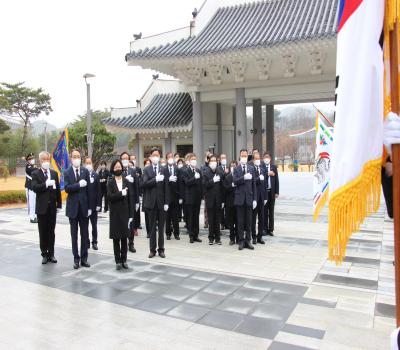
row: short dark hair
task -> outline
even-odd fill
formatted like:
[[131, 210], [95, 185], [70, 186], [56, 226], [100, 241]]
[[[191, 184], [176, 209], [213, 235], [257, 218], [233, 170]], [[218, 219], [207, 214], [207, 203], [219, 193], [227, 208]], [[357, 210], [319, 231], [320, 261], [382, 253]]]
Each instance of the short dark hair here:
[[217, 155], [213, 154], [211, 154], [208, 159], [209, 159], [210, 162], [212, 158], [216, 158], [214, 159], [217, 160]]
[[181, 162], [184, 163], [184, 160], [181, 158], [180, 157], [177, 161], [177, 163]]
[[130, 157], [129, 153], [126, 151], [122, 152], [120, 155], [120, 159], [122, 159], [122, 156], [126, 154], [126, 156], [127, 154], [129, 158]]
[[248, 153], [248, 150], [246, 149], [241, 149], [239, 153], [240, 155], [243, 151], [244, 152]]
[[144, 157], [143, 165], [146, 166], [146, 163], [151, 161], [150, 160], [147, 156], [145, 159]]
[[100, 165], [105, 165], [106, 167], [107, 163], [107, 162], [103, 160], [100, 162]]
[[271, 158], [272, 158], [271, 152], [270, 151], [266, 151], [265, 153], [264, 151], [263, 157], [268, 156]]
[[230, 163], [230, 165], [235, 164], [236, 167], [237, 165], [237, 161], [236, 160], [232, 160]]
[[110, 173], [113, 174], [114, 174], [114, 168], [117, 163], [120, 163], [122, 170], [123, 168], [123, 167], [122, 163], [120, 159], [114, 159], [112, 163], [111, 164], [110, 169]]
[[173, 156], [174, 157], [173, 153], [171, 152], [166, 153], [166, 156], [164, 157], [168, 158], [168, 156]]
[[174, 157], [177, 156], [181, 157], [180, 156], [180, 155], [177, 151], [175, 154], [174, 152]]
[[151, 152], [150, 150], [150, 154], [151, 156], [154, 152], [158, 152], [160, 155], [161, 157], [161, 150], [157, 147], [152, 147]]

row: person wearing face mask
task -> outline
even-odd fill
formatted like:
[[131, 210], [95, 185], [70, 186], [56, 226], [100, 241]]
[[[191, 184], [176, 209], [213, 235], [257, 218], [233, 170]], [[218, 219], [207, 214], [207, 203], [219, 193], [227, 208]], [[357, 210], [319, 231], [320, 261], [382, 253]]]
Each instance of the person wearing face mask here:
[[[209, 158], [211, 154], [210, 150], [209, 152], [208, 150], [205, 155], [205, 159], [204, 163], [200, 168], [200, 169], [201, 174], [205, 174], [203, 173], [208, 169], [209, 165]], [[204, 204], [204, 229], [206, 229], [209, 227], [208, 222], [208, 218], [206, 206]]]
[[[90, 176], [88, 170], [81, 166], [81, 156], [79, 150], [72, 150], [71, 155], [71, 160], [72, 164], [64, 174], [64, 189], [68, 195], [66, 205], [66, 216], [69, 218], [72, 244], [72, 249], [74, 260], [74, 269], [78, 269], [80, 265], [84, 267], [90, 267], [88, 260], [88, 221], [91, 214], [88, 203], [88, 186], [90, 182]], [[78, 249], [78, 225], [80, 230], [81, 242], [80, 256]]]
[[217, 158], [214, 154], [209, 157], [209, 164], [208, 169], [205, 170], [202, 177], [203, 186], [205, 198], [205, 206], [208, 214], [209, 234], [209, 245], [213, 245], [214, 243], [221, 245], [220, 225], [221, 215], [221, 209], [224, 205], [223, 198], [223, 193], [222, 182], [225, 175], [219, 167], [218, 169]]
[[179, 204], [182, 204], [180, 189], [181, 176], [176, 165], [174, 159], [173, 154], [174, 153], [170, 152], [166, 154], [168, 174], [168, 184], [170, 196], [169, 208], [166, 214], [166, 234], [167, 240], [171, 239], [172, 231], [176, 240], [180, 240], [179, 225]]
[[[93, 250], [98, 250], [98, 231], [97, 229], [98, 213], [101, 209], [101, 192], [99, 175], [93, 170], [93, 166], [92, 161], [90, 157], [86, 157], [84, 163], [85, 168], [87, 169], [89, 173], [88, 194], [88, 205], [91, 212], [89, 219], [92, 229], [92, 246]], [[90, 236], [88, 232], [88, 248], [90, 248]]]
[[247, 164], [248, 154], [247, 149], [242, 149], [240, 152], [240, 164], [234, 169], [233, 180], [235, 187], [235, 197], [234, 201], [236, 209], [239, 243], [239, 250], [246, 248], [253, 250], [254, 248], [251, 242], [252, 211], [257, 207], [257, 196], [255, 179], [256, 177], [254, 166]]
[[273, 232], [274, 230], [274, 213], [275, 201], [279, 196], [279, 183], [278, 170], [275, 164], [271, 164], [271, 156], [270, 152], [265, 152], [263, 156], [267, 176], [266, 180], [267, 198], [267, 203], [264, 207], [264, 235], [274, 236]]
[[[122, 172], [122, 176], [127, 180], [128, 184], [128, 193], [129, 197], [133, 204], [132, 204], [135, 209], [135, 212], [139, 211], [140, 206], [139, 201], [139, 181], [137, 180], [136, 171], [129, 167], [129, 163], [130, 155], [126, 152], [121, 152], [120, 159], [123, 166]], [[134, 244], [134, 239], [136, 230], [134, 220], [130, 222], [131, 228], [131, 234], [129, 238], [129, 242], [128, 247], [130, 252], [135, 253], [136, 251]]]
[[44, 151], [39, 153], [40, 168], [33, 171], [31, 187], [36, 194], [36, 204], [35, 208], [37, 216], [40, 247], [42, 259], [42, 264], [47, 264], [48, 262], [57, 263], [54, 253], [55, 235], [55, 231], [57, 211], [62, 208], [61, 194], [59, 180], [57, 172], [53, 170], [50, 170], [50, 154]]
[[[143, 175], [140, 180], [140, 192], [142, 195], [142, 211], [144, 212], [145, 220], [145, 226], [147, 237], [148, 238], [150, 238], [150, 228], [148, 211], [145, 209], [143, 204], [145, 200], [145, 197], [142, 184], [143, 184]], [[144, 160], [143, 164], [144, 168], [151, 166], [151, 162], [149, 158], [146, 157]]]
[[139, 210], [135, 211], [133, 223], [134, 235], [138, 236], [138, 229], [142, 229], [141, 222], [141, 217], [140, 198], [143, 194], [141, 188], [142, 173], [142, 169], [140, 167], [137, 162], [136, 155], [130, 155], [130, 161], [131, 161], [133, 165], [132, 169], [135, 171], [136, 179], [136, 183], [138, 192], [139, 200]]
[[179, 195], [178, 214], [178, 220], [179, 222], [183, 220], [184, 216], [184, 185], [182, 177], [184, 165], [184, 160], [180, 157], [176, 162], [177, 166], [177, 171], [179, 180]]
[[30, 218], [30, 222], [33, 223], [37, 223], [37, 218], [35, 212], [36, 195], [32, 188], [31, 189], [32, 173], [36, 170], [35, 163], [34, 155], [33, 153], [29, 153], [25, 158], [26, 159], [25, 178], [25, 184], [26, 196], [28, 208], [28, 214]]
[[[142, 186], [144, 193], [144, 200], [143, 205], [148, 214], [150, 230], [150, 238], [149, 243], [150, 249], [149, 258], [153, 258], [156, 254], [157, 250], [160, 258], [165, 258], [164, 237], [165, 216], [169, 208], [170, 199], [168, 182], [169, 180], [169, 174], [167, 168], [160, 165], [160, 150], [155, 147], [151, 151], [150, 156], [152, 164], [143, 170], [143, 179]], [[157, 239], [156, 224], [158, 228], [158, 250], [157, 247]]]
[[227, 169], [228, 169], [228, 173], [226, 173], [223, 182], [224, 192], [224, 196], [226, 219], [226, 225], [230, 232], [230, 240], [229, 245], [239, 244], [239, 240], [237, 234], [237, 229], [234, 200], [235, 196], [235, 191], [234, 193], [235, 186], [233, 182], [233, 174], [234, 170], [237, 165], [236, 161], [232, 161]]
[[[262, 238], [263, 231], [264, 225], [264, 207], [267, 203], [266, 194], [266, 185], [265, 187], [266, 172], [265, 167], [261, 166], [260, 155], [258, 151], [253, 151], [252, 157], [253, 155], [252, 163], [254, 167], [255, 171], [255, 176], [257, 199], [257, 205], [255, 209], [253, 209], [252, 220], [252, 244], [265, 244]], [[258, 218], [257, 233], [256, 229], [257, 218]]]
[[108, 206], [107, 187], [107, 182], [110, 176], [110, 173], [106, 166], [108, 165], [105, 161], [101, 161], [100, 165], [100, 169], [98, 174], [99, 176], [99, 180], [101, 188], [101, 202], [103, 202], [103, 197], [104, 199], [104, 212], [105, 214], [108, 210]]
[[[219, 163], [218, 167], [222, 172], [223, 176], [225, 176], [227, 174], [229, 174], [229, 167], [227, 164], [227, 158], [226, 154], [221, 154], [219, 158]], [[224, 202], [224, 205], [222, 209], [221, 210], [221, 230], [224, 230], [227, 225], [226, 224], [226, 206]], [[225, 200], [225, 194], [223, 197], [223, 200]], [[222, 181], [223, 183], [223, 178]]]
[[189, 163], [190, 165], [186, 167], [182, 174], [182, 178], [184, 183], [184, 201], [186, 210], [187, 220], [187, 229], [190, 239], [190, 243], [199, 242], [203, 242], [199, 238], [199, 222], [200, 210], [202, 197], [202, 175], [201, 171], [197, 167], [197, 157], [193, 152], [189, 157]]

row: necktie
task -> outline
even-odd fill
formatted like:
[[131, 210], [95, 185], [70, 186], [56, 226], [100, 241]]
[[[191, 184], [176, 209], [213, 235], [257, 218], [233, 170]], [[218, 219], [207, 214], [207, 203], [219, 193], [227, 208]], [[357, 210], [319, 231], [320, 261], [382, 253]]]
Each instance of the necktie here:
[[243, 164], [243, 172], [246, 173], [246, 168]]
[[79, 169], [78, 168], [75, 170], [76, 174], [76, 178], [77, 182], [80, 180], [79, 176], [80, 178], [79, 173]]
[[157, 166], [154, 166], [154, 173], [157, 174]]
[[169, 167], [170, 173], [170, 175], [173, 175], [172, 168], [172, 166]]
[[48, 175], [47, 170], [44, 170], [44, 176], [46, 180], [48, 179]]
[[258, 166], [256, 166], [256, 170], [259, 175], [259, 170]]

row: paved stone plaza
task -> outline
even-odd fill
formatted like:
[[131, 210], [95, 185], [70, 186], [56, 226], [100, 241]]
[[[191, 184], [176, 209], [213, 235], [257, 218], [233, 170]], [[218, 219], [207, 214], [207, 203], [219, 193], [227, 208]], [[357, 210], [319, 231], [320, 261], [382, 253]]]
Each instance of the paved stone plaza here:
[[341, 349], [388, 349], [389, 335], [395, 326], [394, 313], [393, 223], [387, 218], [383, 207], [362, 226], [362, 231], [351, 238], [344, 263], [339, 267], [327, 261], [327, 216], [324, 210], [318, 223], [312, 223], [311, 176], [307, 174], [280, 174], [282, 193], [276, 208], [276, 237], [268, 238], [265, 246], [257, 245], [254, 251], [242, 250], [229, 246], [226, 231], [222, 246], [207, 246], [207, 231], [202, 231], [203, 244], [189, 244], [186, 232], [182, 228], [181, 241], [166, 241], [166, 259], [148, 259], [148, 243], [143, 229], [135, 239], [137, 254], [129, 254], [130, 271], [116, 272], [112, 254], [112, 241], [108, 239], [108, 218], [104, 213], [99, 220], [99, 252], [89, 252], [90, 269], [73, 270], [68, 221], [64, 214], [59, 214], [56, 230], [56, 256], [58, 264], [41, 265], [37, 227], [28, 221], [25, 209], [0, 209], [0, 303], [2, 316], [0, 320], [0, 348], [33, 349], [47, 347], [58, 349], [261, 349]]

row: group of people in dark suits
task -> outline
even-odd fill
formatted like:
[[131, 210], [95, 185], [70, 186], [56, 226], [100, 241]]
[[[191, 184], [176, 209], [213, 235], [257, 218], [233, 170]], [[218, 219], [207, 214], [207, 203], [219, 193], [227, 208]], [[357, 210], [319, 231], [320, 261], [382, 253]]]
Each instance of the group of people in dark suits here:
[[[226, 155], [207, 154], [205, 164], [198, 166], [196, 154], [190, 153], [183, 159], [169, 151], [163, 160], [159, 148], [153, 148], [145, 161], [143, 171], [136, 163], [136, 157], [125, 152], [107, 168], [106, 162], [101, 162], [99, 172], [94, 171], [91, 158], [87, 157], [82, 162], [79, 150], [73, 150], [70, 155], [71, 165], [64, 173], [64, 189], [67, 194], [66, 215], [69, 218], [74, 268], [90, 267], [88, 260], [88, 248], [98, 250], [98, 232], [97, 227], [98, 213], [102, 211], [104, 197], [104, 212], [109, 212], [109, 238], [113, 240], [114, 255], [117, 270], [128, 269], [127, 258], [128, 251], [135, 253], [134, 239], [140, 226], [140, 206], [145, 213], [146, 229], [149, 240], [149, 259], [158, 254], [161, 258], [166, 258], [164, 236], [169, 240], [173, 237], [180, 241], [180, 229], [179, 222], [184, 219], [190, 243], [199, 243], [203, 241], [199, 237], [200, 225], [199, 221], [201, 204], [203, 199], [208, 222], [208, 245], [221, 245], [221, 227], [229, 229], [230, 245], [238, 244], [239, 250], [245, 248], [254, 249], [254, 244], [265, 244], [262, 235], [273, 235], [274, 225], [274, 203], [279, 194], [279, 181], [277, 167], [271, 163], [271, 155], [267, 152], [263, 154], [263, 161], [259, 152], [254, 150], [250, 161], [247, 150], [240, 150], [240, 162], [232, 161], [228, 164]], [[40, 168], [32, 172], [32, 190], [36, 195], [36, 210], [43, 264], [57, 261], [54, 255], [54, 234], [57, 212], [62, 206], [59, 180], [57, 172], [50, 170], [50, 156], [46, 151], [39, 154]], [[91, 227], [91, 236], [89, 232], [89, 222]]]

